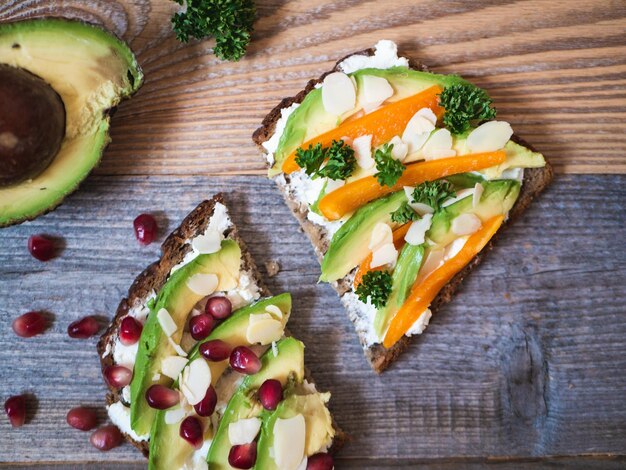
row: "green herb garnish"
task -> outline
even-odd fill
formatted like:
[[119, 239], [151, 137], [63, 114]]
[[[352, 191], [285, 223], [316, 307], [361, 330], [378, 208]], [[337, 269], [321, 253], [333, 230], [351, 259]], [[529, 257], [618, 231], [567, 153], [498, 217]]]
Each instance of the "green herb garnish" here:
[[385, 306], [392, 290], [392, 276], [388, 271], [380, 270], [368, 271], [363, 277], [362, 281], [356, 289], [355, 292], [358, 297], [362, 302], [367, 303], [368, 299], [377, 308], [381, 308]]
[[402, 224], [408, 223], [408, 222], [417, 220], [421, 217], [412, 209], [407, 201], [406, 201], [401, 204], [399, 208], [391, 213], [391, 221], [395, 223]]
[[[296, 162], [307, 174], [313, 178], [320, 177], [327, 177], [334, 180], [345, 180], [353, 173], [356, 166], [356, 161], [353, 148], [346, 144], [342, 140], [336, 141], [334, 139], [330, 147], [322, 147], [319, 143], [314, 146], [310, 145], [308, 149], [298, 148], [296, 151]], [[322, 165], [326, 160], [326, 165]]]
[[401, 161], [394, 159], [391, 152], [393, 148], [393, 144], [385, 144], [383, 147], [376, 150], [374, 156], [377, 171], [376, 176], [378, 181], [381, 186], [385, 185], [390, 187], [396, 184], [398, 180], [403, 173], [405, 168]]
[[461, 134], [469, 129], [472, 121], [495, 119], [496, 113], [496, 109], [491, 107], [492, 101], [484, 90], [470, 84], [457, 84], [445, 88], [439, 96], [439, 103], [445, 110], [443, 118], [443, 123], [445, 127], [455, 134]]
[[417, 186], [412, 193], [412, 199], [414, 203], [422, 203], [431, 207], [436, 211], [440, 210], [442, 202], [450, 197], [455, 195], [455, 193], [453, 185], [447, 181], [443, 180], [438, 180], [431, 182], [425, 182]]
[[213, 50], [215, 55], [222, 60], [238, 61], [245, 53], [250, 39], [256, 12], [253, 0], [173, 0], [182, 5], [186, 4], [186, 11], [175, 14], [172, 18], [173, 28], [176, 34], [177, 39], [186, 43], [190, 37], [201, 39], [208, 36], [215, 37], [216, 44]]

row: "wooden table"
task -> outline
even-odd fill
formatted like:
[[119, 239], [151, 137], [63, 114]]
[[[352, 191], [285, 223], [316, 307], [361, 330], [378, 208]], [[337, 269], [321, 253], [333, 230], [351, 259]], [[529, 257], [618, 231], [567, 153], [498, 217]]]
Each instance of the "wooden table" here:
[[[64, 417], [70, 407], [83, 404], [102, 408], [103, 390], [94, 341], [70, 340], [65, 331], [70, 321], [91, 313], [109, 318], [135, 275], [158, 255], [157, 244], [141, 249], [132, 236], [132, 219], [142, 211], [154, 212], [165, 234], [201, 199], [223, 190], [258, 264], [278, 259], [282, 271], [268, 282], [275, 293], [289, 289], [296, 296], [292, 329], [307, 345], [307, 362], [322, 389], [331, 389], [335, 417], [352, 439], [339, 456], [337, 468], [472, 468], [495, 467], [624, 468], [626, 464], [626, 250], [626, 177], [626, 3], [619, 1], [402, 1], [258, 0], [258, 21], [248, 55], [238, 63], [222, 63], [211, 54], [211, 41], [183, 45], [175, 41], [168, 18], [178, 6], [167, 0], [2, 1], [0, 22], [44, 15], [76, 17], [106, 26], [131, 43], [146, 74], [146, 83], [137, 95], [120, 107], [112, 123], [112, 140], [97, 171], [58, 210], [34, 221], [0, 231], [0, 398], [26, 391], [37, 397], [29, 424], [16, 431], [0, 418], [0, 461], [10, 466], [43, 463], [55, 468], [143, 468], [143, 458], [128, 444], [105, 454], [92, 449], [85, 434], [67, 427]], [[427, 333], [384, 375], [375, 377], [362, 356], [351, 326], [330, 286], [316, 284], [319, 269], [310, 246], [270, 181], [263, 178], [263, 163], [249, 137], [267, 111], [283, 97], [297, 93], [307, 80], [328, 69], [336, 58], [371, 45], [383, 37], [397, 41], [403, 52], [442, 72], [458, 72], [489, 90], [500, 111], [499, 116], [546, 154], [558, 172], [552, 188], [505, 234], [485, 264], [469, 277], [457, 299], [432, 321]], [[46, 335], [27, 340], [16, 338], [9, 327], [14, 316], [35, 308], [49, 311], [55, 322]], [[45, 264], [33, 260], [25, 249], [28, 235], [44, 232], [62, 237], [66, 245], [60, 258]]]

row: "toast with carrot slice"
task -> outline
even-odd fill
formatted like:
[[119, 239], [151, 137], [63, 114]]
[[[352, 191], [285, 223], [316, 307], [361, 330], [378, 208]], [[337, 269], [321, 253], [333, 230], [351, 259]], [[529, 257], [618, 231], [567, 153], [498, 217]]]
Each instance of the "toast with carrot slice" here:
[[398, 56], [395, 43], [382, 40], [372, 49], [354, 53], [338, 61], [333, 69], [308, 84], [297, 96], [284, 99], [265, 118], [252, 137], [266, 157], [270, 178], [274, 179], [287, 203], [311, 240], [322, 267], [320, 280], [331, 284], [337, 291], [357, 331], [364, 353], [377, 373], [388, 367], [409, 344], [411, 337], [423, 333], [432, 315], [451, 299], [460, 284], [491, 247], [501, 228], [511, 223], [552, 180], [552, 168], [543, 156], [515, 135], [509, 123], [496, 120], [496, 111], [486, 92], [458, 76], [429, 73], [423, 65]]
[[328, 451], [337, 449], [345, 439], [326, 407], [331, 395], [317, 390], [304, 364], [304, 345], [288, 333], [286, 326], [291, 314], [292, 301], [289, 293], [272, 296], [262, 282], [254, 262], [231, 219], [221, 194], [199, 205], [163, 243], [161, 258], [139, 275], [120, 304], [115, 317], [98, 344], [104, 378], [108, 385], [107, 408], [110, 419], [130, 442], [149, 458], [148, 467], [154, 470], [224, 468], [299, 468], [309, 460], [333, 461]]

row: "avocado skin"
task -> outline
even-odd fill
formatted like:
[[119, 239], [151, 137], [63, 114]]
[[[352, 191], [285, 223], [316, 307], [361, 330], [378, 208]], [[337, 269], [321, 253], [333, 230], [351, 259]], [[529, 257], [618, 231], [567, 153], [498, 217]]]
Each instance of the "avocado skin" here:
[[155, 383], [170, 385], [173, 380], [163, 375], [156, 381], [152, 380], [155, 374], [160, 373], [161, 359], [174, 353], [157, 319], [157, 313], [161, 308], [166, 308], [179, 329], [171, 336], [175, 342], [179, 343], [187, 316], [195, 304], [205, 296], [193, 293], [187, 286], [187, 280], [193, 275], [199, 273], [221, 273], [219, 278], [224, 278], [229, 271], [238, 273], [241, 259], [241, 249], [234, 240], [224, 240], [219, 251], [215, 253], [200, 255], [172, 274], [161, 290], [144, 326], [140, 339], [131, 384], [131, 428], [139, 435], [146, 435], [150, 430], [157, 411], [150, 407], [145, 398], [145, 391]]
[[[7, 226], [31, 220], [56, 208], [68, 194], [74, 191], [91, 170], [97, 165], [109, 140], [110, 116], [118, 104], [135, 93], [143, 83], [143, 73], [128, 45], [100, 27], [80, 21], [60, 18], [41, 18], [0, 24], [0, 63], [23, 69], [47, 82], [60, 97], [65, 109], [65, 135], [58, 150], [49, 161], [49, 165], [42, 171], [21, 182], [0, 188], [0, 227]], [[89, 80], [77, 81], [77, 76], [93, 76], [95, 70], [99, 80], [93, 80], [88, 89], [81, 86]], [[77, 53], [80, 57], [80, 63], [84, 65], [85, 74], [72, 62], [63, 62]], [[109, 87], [104, 94], [94, 89], [107, 83], [115, 83], [114, 92]], [[109, 50], [109, 56], [103, 57], [91, 52], [97, 45], [100, 52]], [[63, 83], [70, 86], [63, 90], [56, 88], [51, 82]], [[53, 63], [56, 67], [42, 67], [43, 61], [40, 56]], [[87, 108], [94, 119], [85, 121], [83, 114]], [[96, 95], [99, 99], [90, 101], [88, 97]], [[84, 46], [80, 53], [76, 45]]]
[[423, 261], [425, 248], [423, 244], [419, 245], [413, 245], [406, 243], [400, 252], [396, 266], [392, 274], [392, 289], [391, 294], [385, 306], [377, 311], [374, 321], [374, 330], [380, 339], [386, 330], [389, 322], [395, 315], [404, 303], [413, 285]]
[[[156, 414], [150, 434], [149, 470], [167, 470], [182, 467], [194, 451], [179, 435], [179, 424], [169, 425], [165, 423], [165, 410], [159, 410]], [[263, 313], [268, 305], [274, 305], [280, 308], [284, 315], [284, 320], [286, 324], [291, 311], [291, 296], [288, 292], [277, 296], [267, 298], [237, 310], [228, 318], [218, 325], [206, 339], [196, 345], [189, 355], [189, 363], [199, 356], [199, 346], [205, 342], [217, 339], [229, 342], [231, 338], [239, 336], [245, 338], [250, 315]], [[173, 387], [178, 388], [178, 380]], [[209, 365], [215, 365], [211, 361]]]
[[399, 191], [371, 202], [358, 209], [340, 228], [333, 237], [322, 261], [320, 281], [331, 282], [342, 278], [367, 257], [369, 252], [368, 246], [373, 228], [378, 223], [391, 223], [391, 213], [407, 200], [404, 191]]
[[228, 432], [228, 425], [241, 419], [258, 416], [264, 421], [268, 414], [254, 396], [255, 391], [268, 379], [275, 379], [280, 381], [284, 386], [289, 382], [301, 383], [304, 378], [304, 344], [292, 337], [286, 337], [275, 344], [278, 351], [276, 357], [271, 347], [261, 358], [262, 367], [258, 373], [246, 377], [229, 402], [217, 430], [208, 453], [207, 460], [210, 470], [228, 470], [232, 469], [228, 462], [228, 455], [231, 447]]

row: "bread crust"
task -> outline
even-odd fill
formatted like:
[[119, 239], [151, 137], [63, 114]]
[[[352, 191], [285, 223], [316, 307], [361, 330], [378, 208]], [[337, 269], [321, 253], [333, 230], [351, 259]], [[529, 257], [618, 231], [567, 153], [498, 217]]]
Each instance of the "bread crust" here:
[[[275, 131], [277, 123], [281, 116], [281, 110], [295, 103], [301, 103], [309, 92], [329, 74], [340, 70], [338, 65], [348, 57], [355, 55], [373, 55], [375, 51], [371, 48], [351, 54], [337, 61], [334, 67], [317, 78], [309, 81], [304, 89], [293, 97], [285, 98], [267, 114], [261, 125], [253, 134], [252, 139], [263, 154], [267, 153], [262, 144], [271, 138]], [[553, 169], [547, 160], [545, 167], [525, 169], [523, 182], [520, 193], [504, 225], [508, 226], [518, 218], [530, 204], [550, 183], [553, 177]], [[318, 260], [321, 261], [330, 241], [324, 228], [310, 222], [307, 217], [308, 208], [291, 196], [286, 185], [277, 176], [275, 180], [288, 206], [313, 244]], [[463, 280], [482, 260], [492, 247], [504, 227], [503, 226], [489, 242], [482, 251], [475, 256], [470, 263], [449, 281], [441, 290], [433, 301], [430, 308], [433, 315], [446, 304], [451, 301], [455, 293], [461, 285]], [[359, 340], [364, 349], [365, 354], [375, 372], [382, 373], [410, 344], [412, 337], [405, 336], [389, 349], [380, 344], [367, 347], [365, 338], [359, 334]], [[351, 273], [342, 279], [331, 284], [340, 296], [351, 290]], [[409, 67], [415, 70], [428, 71], [427, 67], [420, 62], [409, 59]], [[534, 151], [533, 147], [514, 134], [512, 140]], [[289, 175], [283, 175], [286, 181], [289, 182]]]
[[[204, 232], [213, 213], [216, 203], [225, 203], [222, 193], [200, 203], [165, 240], [161, 246], [161, 258], [150, 265], [141, 273], [136, 278], [129, 289], [126, 298], [122, 299], [111, 323], [98, 342], [97, 347], [102, 369], [114, 364], [113, 354], [105, 354], [107, 347], [111, 348], [116, 340], [122, 319], [126, 316], [130, 308], [145, 300], [153, 291], [158, 292], [165, 283], [172, 268], [183, 260], [184, 256], [191, 250], [188, 240]], [[256, 265], [242, 238], [241, 238], [234, 223], [225, 234], [226, 238], [235, 240], [241, 248], [242, 257], [241, 269], [250, 272], [258, 286], [262, 297], [272, 295], [263, 282]], [[136, 447], [147, 457], [149, 452], [149, 441], [136, 441], [130, 435], [123, 433], [126, 440]], [[108, 385], [109, 392], [106, 397], [107, 406], [122, 399], [122, 390]], [[337, 449], [345, 440], [345, 436], [333, 420], [336, 431], [336, 435], [332, 448]], [[307, 370], [307, 379], [312, 382], [310, 375]]]

